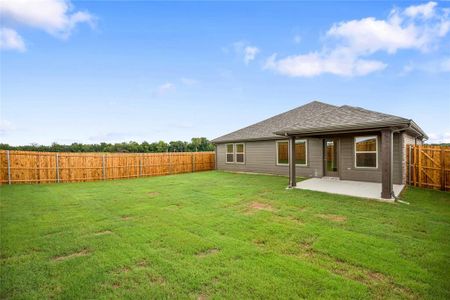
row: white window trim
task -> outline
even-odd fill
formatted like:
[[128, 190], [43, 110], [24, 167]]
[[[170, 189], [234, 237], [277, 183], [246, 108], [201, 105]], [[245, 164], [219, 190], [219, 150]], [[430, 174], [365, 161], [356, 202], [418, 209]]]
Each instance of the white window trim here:
[[[304, 167], [308, 166], [308, 140], [306, 139], [299, 139], [301, 140], [296, 140], [296, 144], [299, 143], [305, 143], [305, 164], [296, 164], [296, 166], [299, 166]], [[289, 159], [289, 140], [279, 140], [277, 141], [276, 142], [276, 165], [281, 166], [289, 166], [289, 163], [283, 164], [285, 163], [279, 163], [278, 160], [278, 144], [283, 142], [287, 142], [288, 144], [288, 161]]]
[[[354, 139], [354, 167], [357, 169], [378, 169], [378, 158], [379, 154], [378, 142], [378, 136], [355, 136]], [[376, 153], [376, 166], [374, 167], [357, 166], [357, 161], [356, 156], [357, 158], [357, 153]], [[359, 138], [375, 138], [376, 142], [376, 151], [357, 151], [356, 148], [356, 139]]]
[[[246, 144], [244, 143], [235, 143], [234, 145], [235, 159], [235, 163], [238, 164], [245, 164], [246, 160]], [[243, 162], [237, 162], [237, 154], [243, 154]], [[243, 152], [237, 152], [237, 145], [243, 145]]]
[[[225, 161], [226, 159], [225, 163], [230, 164], [236, 163], [235, 162], [235, 149], [234, 144], [233, 144], [230, 143], [225, 145], [226, 154]], [[229, 162], [228, 159], [228, 155], [231, 154], [233, 155], [233, 161]], [[233, 148], [233, 152], [228, 152], [228, 147], [230, 144]]]

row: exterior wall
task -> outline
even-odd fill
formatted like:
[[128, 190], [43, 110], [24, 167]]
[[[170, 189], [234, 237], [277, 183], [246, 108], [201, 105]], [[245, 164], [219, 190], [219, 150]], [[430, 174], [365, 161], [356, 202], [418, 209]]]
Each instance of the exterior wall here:
[[[378, 166], [376, 169], [370, 168], [355, 168], [355, 158], [354, 139], [356, 136], [375, 135], [368, 133], [361, 134], [342, 136], [340, 139], [340, 160], [339, 164], [340, 168], [340, 178], [343, 180], [351, 180], [375, 182], [381, 182], [381, 142], [380, 135], [376, 133], [378, 140]], [[393, 141], [393, 172], [392, 176], [394, 184], [401, 184], [402, 180], [402, 164], [401, 159], [402, 151], [400, 134], [394, 132]]]
[[[217, 144], [217, 169], [220, 170], [234, 171], [251, 172], [264, 173], [282, 175], [288, 176], [289, 172], [289, 167], [286, 165], [277, 165], [276, 160], [276, 140], [271, 140], [267, 141], [260, 141], [244, 142], [246, 150], [245, 151], [245, 164], [230, 163], [226, 163], [226, 144]], [[296, 166], [296, 172], [297, 176], [308, 177], [319, 177], [323, 176], [323, 161], [322, 140], [317, 138], [307, 138], [307, 166]]]
[[[381, 182], [381, 143], [379, 133], [363, 133], [363, 134], [339, 136], [339, 177], [343, 180], [351, 180], [375, 182]], [[276, 140], [264, 141], [244, 142], [246, 149], [245, 164], [226, 163], [226, 144], [218, 144], [216, 149], [217, 153], [217, 169], [220, 170], [250, 172], [273, 174], [289, 176], [288, 166], [281, 166], [276, 164]], [[355, 136], [364, 136], [367, 135], [378, 135], [378, 168], [374, 169], [355, 168], [354, 140]], [[304, 177], [323, 177], [323, 138], [307, 138], [308, 143], [307, 150], [308, 162], [306, 167], [296, 166], [296, 175]], [[402, 162], [403, 146], [401, 134], [395, 133], [393, 139], [393, 184], [402, 184], [404, 173]]]

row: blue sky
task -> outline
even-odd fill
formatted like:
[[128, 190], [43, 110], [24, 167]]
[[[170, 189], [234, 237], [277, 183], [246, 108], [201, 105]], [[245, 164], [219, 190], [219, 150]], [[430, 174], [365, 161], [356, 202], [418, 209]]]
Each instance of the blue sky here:
[[36, 143], [42, 144], [82, 142], [86, 143], [130, 141], [185, 140], [199, 136], [213, 138], [314, 100], [340, 105], [346, 104], [412, 118], [430, 135], [432, 141], [450, 142], [450, 2], [234, 2], [230, 3], [216, 2], [79, 1], [45, 0], [34, 2], [8, 0], [0, 2], [0, 56], [1, 112], [0, 141], [14, 145]]

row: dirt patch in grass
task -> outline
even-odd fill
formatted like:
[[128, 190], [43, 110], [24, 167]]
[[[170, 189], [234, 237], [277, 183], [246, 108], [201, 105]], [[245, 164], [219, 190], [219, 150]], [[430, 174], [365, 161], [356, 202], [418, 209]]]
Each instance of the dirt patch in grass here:
[[160, 193], [155, 191], [151, 191], [153, 192], [148, 192], [147, 195], [151, 197], [155, 197], [160, 195]]
[[114, 283], [113, 283], [112, 287], [113, 289], [117, 289], [120, 288], [120, 283], [116, 282]]
[[309, 237], [304, 240], [300, 241], [299, 245], [301, 252], [301, 256], [310, 257], [314, 255], [314, 252], [313, 245], [316, 239], [316, 237]]
[[347, 217], [339, 215], [329, 214], [317, 214], [316, 216], [321, 218], [324, 219], [335, 222], [345, 222], [347, 219]]
[[255, 239], [257, 240], [253, 240], [253, 243], [259, 246], [265, 246], [267, 241], [265, 240], [259, 239]]
[[148, 266], [148, 264], [146, 260], [140, 260], [142, 261], [138, 261], [136, 264], [136, 266], [143, 268]]
[[212, 255], [217, 254], [220, 250], [216, 248], [210, 248], [212, 249], [208, 249], [204, 251], [199, 252], [195, 255], [198, 257], [204, 257]]
[[198, 300], [206, 300], [210, 298], [204, 294], [202, 294], [198, 296], [197, 299]]
[[86, 256], [90, 254], [90, 252], [86, 249], [85, 249], [66, 255], [64, 255], [53, 257], [53, 260], [56, 261], [62, 261], [70, 259], [77, 257]]
[[113, 232], [110, 230], [105, 230], [101, 231], [94, 233], [95, 236], [104, 235], [112, 234]]
[[132, 217], [130, 216], [125, 215], [120, 218], [124, 221], [128, 221], [131, 220]]
[[154, 284], [160, 285], [162, 286], [166, 284], [166, 280], [161, 276], [155, 275], [149, 275], [150, 282]]
[[120, 267], [109, 272], [112, 274], [118, 275], [122, 274], [126, 274], [130, 272], [132, 269], [130, 267], [126, 266], [122, 267]]
[[271, 212], [275, 211], [275, 209], [272, 205], [255, 201], [254, 201], [248, 205], [247, 214], [249, 214], [253, 213], [257, 211], [267, 211]]

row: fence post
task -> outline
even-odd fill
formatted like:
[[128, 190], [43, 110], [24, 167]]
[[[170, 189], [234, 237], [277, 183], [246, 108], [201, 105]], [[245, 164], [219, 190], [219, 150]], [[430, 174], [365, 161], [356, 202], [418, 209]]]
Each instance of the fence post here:
[[143, 153], [141, 156], [140, 154], [139, 161], [139, 177], [142, 177], [142, 165], [143, 161], [142, 163], [143, 157]]
[[106, 175], [105, 162], [106, 158], [104, 153], [102, 157], [102, 176], [104, 181], [106, 179]]
[[444, 191], [446, 190], [446, 180], [445, 163], [445, 148], [443, 147], [441, 147], [441, 157], [440, 161], [441, 165], [441, 190]]
[[411, 185], [411, 172], [412, 168], [411, 163], [412, 147], [411, 145], [407, 145], [409, 146], [408, 164], [408, 184]]
[[10, 156], [10, 152], [8, 149], [6, 152], [7, 160], [7, 164], [8, 180], [8, 184], [11, 184], [11, 171]]
[[169, 175], [172, 174], [172, 163], [171, 156], [171, 152], [168, 152], [169, 166]]
[[422, 187], [422, 161], [421, 159], [422, 155], [421, 146], [418, 146], [418, 186], [421, 187]]
[[192, 152], [192, 172], [195, 172], [195, 152]]
[[56, 175], [57, 183], [60, 183], [59, 166], [59, 153], [56, 153]]

